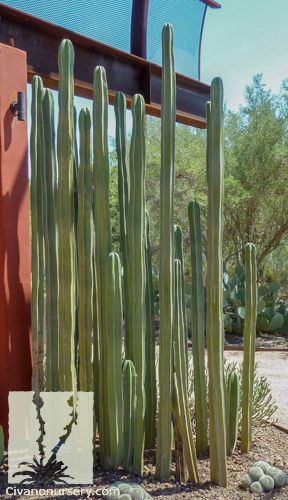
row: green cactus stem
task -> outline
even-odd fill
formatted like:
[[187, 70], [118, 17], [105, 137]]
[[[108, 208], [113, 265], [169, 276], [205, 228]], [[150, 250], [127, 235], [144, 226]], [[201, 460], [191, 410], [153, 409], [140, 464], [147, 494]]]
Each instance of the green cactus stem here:
[[128, 359], [133, 358], [133, 333], [130, 326], [131, 320], [131, 314], [130, 309], [134, 304], [129, 305], [131, 301], [129, 275], [129, 260], [128, 237], [128, 214], [130, 187], [130, 179], [127, 158], [126, 144], [127, 140], [126, 135], [126, 100], [125, 95], [121, 92], [117, 92], [115, 96], [114, 104], [116, 123], [115, 135], [116, 143], [116, 148], [118, 164], [118, 189], [119, 209], [120, 231], [120, 246], [123, 269], [124, 299], [125, 331], [125, 352]]
[[146, 307], [146, 324], [145, 347], [145, 357], [146, 361], [145, 380], [146, 409], [145, 414], [145, 444], [147, 449], [154, 448], [156, 439], [156, 408], [157, 404], [156, 385], [155, 349], [155, 330], [154, 307], [153, 281], [152, 270], [152, 260], [150, 240], [149, 229], [149, 214], [146, 209], [146, 228], [145, 251], [146, 281], [146, 289], [145, 293]]
[[42, 178], [42, 196], [43, 224], [45, 255], [45, 294], [46, 298], [45, 311], [46, 359], [46, 383], [45, 387], [47, 391], [59, 391], [59, 359], [58, 336], [58, 266], [57, 262], [56, 201], [56, 179], [57, 175], [56, 168], [55, 131], [54, 104], [53, 95], [51, 91], [47, 89], [43, 93], [42, 101], [44, 162], [41, 174]]
[[208, 248], [207, 269], [207, 324], [206, 329], [208, 353], [209, 386], [210, 442], [210, 459], [211, 481], [224, 488], [227, 484], [226, 447], [225, 411], [224, 371], [223, 362], [224, 337], [223, 318], [222, 261], [223, 225], [222, 221], [223, 203], [224, 144], [223, 123], [223, 86], [220, 78], [216, 78], [212, 81], [211, 90], [211, 102], [207, 106], [207, 170], [208, 192], [208, 229], [207, 244]]
[[79, 117], [80, 147], [80, 159], [78, 193], [78, 210], [77, 233], [78, 265], [78, 320], [79, 342], [79, 385], [80, 391], [93, 391], [93, 322], [94, 300], [93, 291], [94, 287], [93, 276], [94, 227], [93, 224], [92, 201], [92, 169], [91, 146], [91, 118], [90, 111], [86, 108], [82, 108]]
[[176, 383], [178, 391], [179, 407], [181, 419], [181, 431], [184, 453], [185, 461], [187, 465], [189, 478], [193, 483], [199, 483], [199, 478], [197, 469], [196, 454], [189, 410], [187, 377], [186, 360], [187, 338], [184, 321], [183, 306], [183, 288], [182, 281], [181, 262], [175, 258], [175, 302], [174, 325], [174, 362], [176, 378]]
[[44, 315], [44, 277], [43, 273], [44, 265], [44, 248], [42, 218], [42, 204], [40, 175], [39, 171], [43, 162], [42, 112], [41, 107], [42, 102], [43, 86], [41, 78], [35, 75], [32, 82], [31, 129], [30, 143], [31, 173], [30, 202], [31, 208], [31, 253], [32, 275], [32, 291], [31, 308], [32, 330], [32, 346], [33, 368], [32, 384], [33, 390], [38, 393], [44, 389], [44, 374], [43, 367], [44, 345], [43, 337]]
[[174, 430], [175, 452], [176, 480], [182, 483], [186, 483], [188, 479], [187, 467], [185, 461], [184, 452], [183, 441], [181, 433], [181, 418], [179, 402], [179, 397], [175, 374], [174, 372], [173, 381], [172, 404], [172, 421]]
[[145, 152], [144, 119], [145, 105], [143, 97], [139, 95], [134, 95], [132, 102], [132, 114], [133, 122], [130, 152], [130, 180], [131, 184], [128, 220], [129, 252], [129, 269], [130, 291], [131, 297], [133, 297], [134, 305], [131, 311], [131, 328], [133, 332], [133, 355], [132, 359], [137, 374], [136, 389], [137, 401], [136, 399], [133, 468], [134, 472], [141, 475], [143, 470], [143, 461], [145, 426], [145, 346], [146, 318], [145, 295], [146, 280], [145, 259], [145, 203], [144, 199], [145, 165]]
[[58, 58], [59, 72], [59, 90], [58, 94], [59, 108], [57, 153], [58, 159], [58, 185], [57, 208], [58, 234], [59, 303], [59, 352], [60, 356], [59, 363], [60, 387], [62, 391], [76, 391], [75, 343], [76, 319], [75, 315], [76, 307], [76, 286], [75, 265], [76, 257], [74, 195], [73, 170], [74, 166], [74, 120], [73, 116], [74, 80], [73, 74], [74, 68], [74, 50], [70, 40], [63, 40], [60, 45]]
[[109, 198], [109, 167], [108, 144], [108, 93], [105, 69], [97, 66], [94, 72], [93, 117], [93, 143], [94, 163], [93, 167], [94, 201], [95, 251], [95, 266], [97, 297], [97, 323], [96, 330], [99, 343], [99, 374], [98, 395], [94, 394], [98, 399], [98, 411], [100, 447], [100, 459], [103, 467], [108, 467], [110, 458], [110, 435], [109, 428], [108, 389], [106, 380], [107, 372], [107, 363], [108, 353], [107, 336], [106, 313], [106, 292], [107, 260], [108, 256], [111, 252], [111, 228]]
[[226, 430], [227, 452], [228, 456], [232, 455], [235, 449], [238, 435], [239, 411], [240, 392], [239, 391], [239, 376], [235, 371], [231, 371], [228, 375], [226, 390]]
[[137, 379], [135, 368], [131, 360], [125, 360], [123, 364], [122, 371], [123, 399], [123, 467], [128, 471], [132, 470], [134, 443], [134, 431], [136, 399], [136, 377]]
[[122, 296], [121, 273], [121, 263], [118, 254], [112, 252], [108, 257], [107, 270], [107, 276], [106, 297], [107, 305], [106, 309], [107, 319], [107, 342], [109, 346], [109, 355], [107, 361], [107, 369], [108, 367], [106, 382], [108, 389], [109, 427], [110, 431], [111, 465], [114, 469], [121, 464], [123, 451], [123, 408], [122, 385], [122, 325], [123, 317]]
[[156, 468], [156, 474], [162, 481], [170, 477], [172, 437], [171, 421], [172, 407], [172, 376], [173, 372], [172, 359], [173, 319], [174, 299], [174, 238], [173, 229], [175, 169], [174, 165], [175, 149], [176, 90], [173, 49], [173, 30], [170, 24], [165, 24], [162, 33], [162, 66], [163, 70], [162, 79], [162, 105], [161, 128], [161, 167], [160, 190], [160, 236], [159, 259], [159, 285], [160, 319], [161, 326], [159, 354], [159, 407], [157, 433]]
[[195, 410], [196, 432], [196, 445], [197, 453], [201, 454], [206, 452], [208, 448], [208, 426], [207, 395], [205, 366], [205, 316], [204, 297], [203, 274], [202, 241], [200, 211], [200, 205], [196, 202], [190, 202], [188, 208], [188, 212], [190, 231], [191, 276], [191, 296], [192, 336], [192, 345], [194, 372]]
[[[187, 342], [188, 340], [188, 327], [186, 311], [185, 292], [185, 271], [184, 267], [183, 244], [182, 228], [178, 225], [174, 225], [174, 231], [175, 253], [175, 259], [179, 259], [181, 266], [182, 284], [183, 292], [182, 297], [183, 295], [183, 305], [184, 321], [186, 332], [187, 338]], [[188, 374], [188, 348], [187, 350], [187, 376]]]
[[255, 246], [251, 243], [247, 243], [245, 247], [245, 310], [246, 308], [243, 339], [244, 343], [243, 365], [242, 398], [241, 449], [242, 453], [248, 453], [251, 447], [252, 427], [252, 408], [253, 388], [254, 378], [255, 356], [256, 327], [257, 311], [257, 281], [256, 254]]

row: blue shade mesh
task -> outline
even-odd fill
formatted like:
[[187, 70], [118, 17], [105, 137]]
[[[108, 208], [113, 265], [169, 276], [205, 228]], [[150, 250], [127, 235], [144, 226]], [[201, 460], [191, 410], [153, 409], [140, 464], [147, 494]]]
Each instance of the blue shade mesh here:
[[[130, 52], [130, 43], [132, 0], [6, 0], [2, 3], [38, 17], [60, 26], [123, 50]], [[147, 59], [161, 65], [161, 33], [164, 23], [169, 22], [173, 25], [175, 34], [175, 66], [177, 71], [193, 78], [198, 78], [198, 61], [202, 22], [206, 6], [199, 0], [149, 0], [147, 43]]]
[[162, 51], [161, 46], [161, 32], [163, 25], [167, 22], [172, 23], [174, 30], [174, 43], [175, 65], [176, 71], [190, 77], [198, 79], [198, 70], [199, 48], [203, 18], [205, 11], [206, 5], [198, 0], [150, 0], [149, 5], [148, 21], [147, 44], [147, 54], [148, 60], [161, 64]]
[[8, 0], [1, 3], [3, 3], [45, 20], [70, 30], [92, 38], [104, 43], [129, 52], [130, 48], [131, 15], [132, 11], [132, 0]]

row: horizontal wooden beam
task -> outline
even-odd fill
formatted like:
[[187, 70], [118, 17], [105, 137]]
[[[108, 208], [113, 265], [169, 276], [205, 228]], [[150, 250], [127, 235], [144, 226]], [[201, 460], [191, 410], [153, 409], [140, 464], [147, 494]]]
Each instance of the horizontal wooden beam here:
[[[54, 89], [58, 89], [58, 72], [57, 59], [59, 43], [65, 38], [69, 38], [74, 45], [75, 53], [75, 95], [91, 98], [92, 94], [93, 73], [95, 66], [100, 65], [106, 68], [108, 85], [111, 103], [117, 90], [124, 91], [129, 103], [133, 94], [140, 93], [145, 98], [147, 113], [157, 116], [161, 114], [161, 88], [162, 68], [146, 60], [126, 52], [114, 48], [94, 40], [4, 5], [0, 5], [0, 43], [13, 45], [27, 53], [28, 78], [30, 82], [35, 73], [43, 78], [45, 85]], [[176, 74], [177, 88], [177, 121], [182, 123], [204, 129], [206, 125], [206, 113], [205, 106], [210, 97], [210, 86], [180, 74]]]

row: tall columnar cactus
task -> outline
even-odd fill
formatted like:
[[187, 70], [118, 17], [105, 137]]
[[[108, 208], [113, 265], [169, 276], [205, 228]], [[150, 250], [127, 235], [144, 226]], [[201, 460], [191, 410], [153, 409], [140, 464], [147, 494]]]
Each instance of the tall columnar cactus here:
[[226, 397], [226, 431], [227, 451], [227, 455], [230, 456], [234, 452], [236, 445], [238, 433], [239, 413], [239, 402], [240, 398], [239, 383], [239, 375], [234, 371], [230, 371], [228, 376], [225, 399]]
[[242, 418], [241, 449], [242, 453], [248, 453], [251, 447], [252, 425], [252, 408], [253, 388], [254, 378], [255, 356], [256, 327], [257, 309], [257, 280], [256, 257], [256, 252], [255, 247], [251, 242], [245, 245], [245, 308], [244, 339], [243, 373], [242, 388]]
[[156, 385], [155, 351], [155, 329], [154, 306], [153, 286], [152, 265], [152, 261], [149, 228], [149, 214], [146, 209], [146, 227], [145, 250], [146, 283], [145, 299], [146, 305], [146, 322], [145, 345], [145, 357], [146, 361], [145, 380], [146, 412], [145, 410], [145, 442], [146, 448], [150, 449], [155, 446], [156, 434], [156, 408], [157, 404]]
[[115, 135], [116, 143], [116, 148], [118, 164], [118, 189], [119, 209], [120, 231], [120, 247], [123, 267], [124, 297], [125, 334], [125, 351], [127, 359], [131, 359], [133, 354], [133, 333], [130, 326], [131, 307], [133, 307], [133, 298], [131, 301], [129, 275], [129, 261], [128, 238], [128, 214], [130, 187], [130, 181], [126, 147], [127, 138], [126, 137], [126, 100], [125, 95], [121, 92], [117, 92], [115, 96], [114, 104], [116, 123]]
[[162, 66], [163, 70], [162, 81], [161, 153], [160, 205], [160, 237], [159, 260], [159, 286], [160, 318], [161, 326], [159, 356], [159, 392], [160, 396], [157, 433], [156, 473], [163, 480], [170, 477], [172, 436], [171, 428], [172, 398], [172, 348], [173, 326], [174, 292], [174, 241], [173, 226], [175, 169], [174, 170], [175, 140], [176, 96], [176, 87], [173, 50], [173, 31], [171, 25], [167, 24], [163, 27], [162, 38]]
[[145, 171], [145, 146], [144, 127], [145, 105], [143, 97], [139, 95], [134, 95], [132, 102], [132, 114], [133, 122], [130, 152], [130, 179], [131, 185], [128, 215], [129, 263], [130, 294], [134, 302], [133, 309], [131, 312], [131, 329], [133, 332], [133, 348], [132, 359], [137, 374], [136, 389], [137, 400], [135, 414], [135, 424], [133, 466], [133, 471], [141, 475], [143, 468], [143, 461], [145, 426], [144, 424], [145, 414], [145, 337], [146, 325], [145, 290], [146, 283], [145, 256], [145, 208], [144, 193]]
[[44, 345], [43, 337], [44, 317], [44, 277], [43, 273], [44, 265], [44, 244], [43, 239], [42, 206], [41, 187], [39, 171], [43, 162], [43, 142], [42, 119], [42, 111], [41, 106], [42, 102], [43, 86], [41, 78], [37, 76], [33, 78], [32, 86], [31, 127], [30, 145], [31, 165], [31, 182], [30, 193], [31, 215], [31, 252], [32, 256], [31, 260], [32, 266], [32, 298], [31, 302], [32, 306], [31, 314], [32, 318], [32, 342], [33, 364], [33, 390], [38, 392], [44, 389], [44, 374], [43, 367]]
[[185, 461], [188, 469], [189, 479], [197, 484], [199, 480], [197, 469], [196, 454], [189, 410], [187, 377], [186, 352], [187, 336], [184, 322], [183, 305], [183, 288], [182, 281], [181, 262], [175, 258], [175, 303], [174, 326], [174, 362], [176, 378], [176, 383], [178, 391], [179, 405], [181, 420], [181, 432], [183, 444]]
[[75, 267], [76, 257], [74, 195], [73, 168], [74, 158], [74, 122], [73, 115], [74, 81], [73, 73], [74, 69], [74, 50], [70, 40], [63, 40], [60, 45], [58, 58], [59, 72], [59, 91], [58, 96], [59, 108], [57, 152], [58, 160], [58, 185], [57, 208], [58, 236], [59, 290], [58, 298], [59, 302], [59, 348], [60, 386], [61, 390], [76, 391], [75, 341], [76, 317], [75, 319], [76, 287]]
[[94, 161], [93, 170], [94, 198], [93, 202], [94, 210], [95, 240], [95, 266], [97, 297], [97, 323], [96, 328], [99, 345], [99, 376], [98, 393], [94, 396], [99, 398], [98, 410], [100, 446], [100, 453], [101, 463], [103, 467], [109, 466], [110, 454], [110, 437], [109, 428], [108, 389], [106, 380], [107, 372], [107, 360], [108, 354], [107, 335], [106, 312], [107, 307], [106, 298], [107, 259], [111, 251], [111, 228], [109, 198], [109, 168], [108, 145], [108, 93], [105, 69], [97, 66], [94, 72], [93, 119], [93, 145]]
[[58, 335], [58, 275], [57, 252], [56, 211], [56, 187], [57, 177], [56, 166], [55, 133], [54, 102], [52, 91], [46, 89], [43, 93], [42, 102], [43, 124], [43, 138], [44, 160], [42, 167], [39, 171], [42, 179], [42, 201], [44, 242], [45, 254], [45, 324], [46, 346], [46, 385], [45, 387], [47, 391], [59, 391], [59, 358]]
[[79, 118], [80, 146], [80, 159], [78, 193], [78, 209], [77, 232], [78, 266], [78, 320], [79, 342], [79, 387], [81, 391], [93, 391], [93, 330], [94, 294], [93, 265], [94, 237], [94, 231], [92, 207], [92, 169], [91, 146], [91, 117], [90, 112], [87, 108], [83, 108], [80, 113]]
[[123, 408], [122, 385], [122, 324], [123, 318], [121, 274], [121, 264], [118, 254], [112, 252], [108, 257], [107, 272], [106, 300], [107, 304], [106, 312], [107, 318], [107, 342], [109, 346], [109, 355], [107, 361], [107, 366], [106, 383], [108, 387], [109, 428], [110, 432], [111, 462], [111, 467], [116, 467], [120, 465], [122, 461], [123, 445]]
[[223, 86], [220, 77], [212, 80], [211, 91], [211, 102], [207, 106], [207, 170], [208, 192], [208, 227], [207, 244], [208, 248], [207, 269], [207, 324], [206, 329], [208, 353], [209, 384], [210, 442], [210, 457], [211, 481], [221, 486], [226, 486], [227, 482], [226, 461], [225, 397], [224, 390], [224, 378], [223, 355], [224, 346], [223, 315], [222, 265], [222, 242], [223, 238], [222, 231], [223, 193], [224, 151], [223, 116]]
[[197, 453], [206, 453], [208, 446], [208, 428], [206, 376], [205, 371], [205, 317], [204, 296], [203, 273], [202, 245], [200, 211], [200, 205], [196, 202], [190, 202], [188, 208], [188, 213], [190, 229], [191, 276], [191, 305], [192, 327], [192, 348], [193, 354], [194, 376], [195, 408], [196, 432], [196, 445]]
[[[186, 313], [185, 289], [185, 271], [184, 267], [183, 244], [182, 228], [178, 225], [174, 225], [174, 230], [175, 252], [175, 258], [179, 260], [181, 264], [182, 285], [183, 291], [183, 307], [184, 321], [187, 338], [188, 340], [188, 329]], [[188, 350], [187, 352], [187, 360], [188, 358]]]
[[135, 407], [136, 409], [136, 381], [137, 377], [134, 365], [131, 360], [125, 360], [122, 367], [123, 404], [123, 467], [127, 470], [132, 470], [133, 457], [134, 441]]

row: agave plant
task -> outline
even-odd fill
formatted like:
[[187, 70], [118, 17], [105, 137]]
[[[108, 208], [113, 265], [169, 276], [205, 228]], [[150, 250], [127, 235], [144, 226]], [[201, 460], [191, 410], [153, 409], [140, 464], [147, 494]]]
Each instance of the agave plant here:
[[57, 455], [61, 447], [65, 444], [71, 433], [73, 425], [77, 425], [77, 414], [76, 407], [73, 396], [69, 397], [67, 403], [72, 409], [70, 414], [71, 418], [67, 425], [64, 428], [64, 434], [60, 436], [59, 440], [56, 445], [51, 451], [51, 455], [47, 461], [45, 461], [46, 457], [44, 442], [45, 430], [45, 422], [42, 417], [41, 412], [44, 403], [40, 393], [34, 393], [33, 402], [36, 408], [37, 417], [36, 417], [39, 423], [39, 437], [37, 441], [40, 459], [34, 455], [31, 462], [27, 461], [20, 462], [18, 467], [27, 466], [27, 468], [14, 473], [12, 477], [20, 476], [24, 476], [24, 477], [19, 484], [26, 484], [30, 486], [36, 486], [47, 487], [56, 486], [60, 484], [69, 484], [65, 479], [74, 479], [73, 476], [66, 474], [68, 468], [61, 460], [57, 460]]

